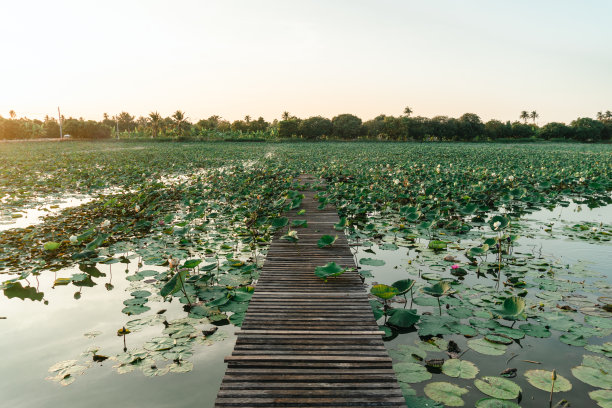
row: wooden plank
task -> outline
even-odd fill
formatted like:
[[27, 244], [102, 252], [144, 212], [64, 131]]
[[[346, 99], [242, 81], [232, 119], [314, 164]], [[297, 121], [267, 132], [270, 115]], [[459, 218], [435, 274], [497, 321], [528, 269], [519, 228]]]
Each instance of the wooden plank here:
[[[266, 258], [249, 305], [232, 354], [225, 358], [228, 366], [216, 400], [216, 407], [404, 407], [405, 403], [392, 368], [392, 364], [381, 338], [384, 333], [378, 329], [361, 276], [357, 273], [353, 254], [343, 233], [332, 226], [340, 220], [334, 208], [328, 205], [322, 210], [318, 210], [319, 202], [314, 198], [326, 187], [319, 183], [318, 191], [305, 190], [301, 207], [307, 212], [299, 217], [296, 209], [287, 215], [290, 220], [305, 219], [309, 227], [297, 229], [299, 239], [297, 243], [291, 243], [278, 239], [288, 230], [278, 231], [267, 251], [262, 251]], [[314, 267], [333, 262], [350, 269], [338, 278], [325, 282], [314, 275]], [[317, 242], [323, 233], [339, 236], [331, 248], [319, 248]], [[302, 176], [299, 183], [314, 185], [315, 179]]]

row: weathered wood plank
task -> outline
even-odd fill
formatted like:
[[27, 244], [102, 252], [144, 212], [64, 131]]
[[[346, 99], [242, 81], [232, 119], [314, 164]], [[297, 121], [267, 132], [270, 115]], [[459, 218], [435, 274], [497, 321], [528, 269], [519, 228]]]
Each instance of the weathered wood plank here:
[[[305, 228], [297, 228], [299, 240], [295, 243], [278, 240], [288, 230], [278, 231], [266, 253], [266, 259], [241, 328], [237, 333], [237, 339], [233, 354], [225, 358], [228, 366], [216, 400], [216, 407], [404, 407], [405, 403], [392, 368], [392, 362], [381, 339], [383, 332], [378, 329], [361, 277], [356, 271], [354, 258], [344, 234], [332, 226], [340, 220], [337, 213], [329, 204], [321, 211], [313, 190], [306, 190], [301, 208], [307, 211], [298, 217], [296, 209], [287, 216], [291, 219], [305, 219], [309, 226]], [[340, 277], [324, 282], [314, 275], [314, 267], [333, 262], [350, 269]], [[317, 242], [323, 234], [339, 236], [331, 248], [319, 248]], [[324, 186], [307, 177], [301, 177], [300, 184], [306, 184]]]

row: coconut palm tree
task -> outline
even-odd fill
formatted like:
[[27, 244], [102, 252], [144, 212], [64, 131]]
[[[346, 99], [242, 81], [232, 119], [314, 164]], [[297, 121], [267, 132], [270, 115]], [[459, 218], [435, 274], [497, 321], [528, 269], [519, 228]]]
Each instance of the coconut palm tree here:
[[289, 120], [290, 116], [290, 113], [288, 111], [284, 111], [282, 114], [282, 120]]
[[252, 118], [248, 115], [247, 114], [244, 118], [244, 120], [248, 126], [249, 122], [250, 124], [251, 119]]
[[182, 126], [185, 121], [187, 118], [185, 117], [185, 113], [179, 110], [177, 110], [172, 116], [176, 124], [176, 128], [178, 131], [179, 135], [182, 135]]
[[404, 112], [405, 116], [409, 117], [413, 112], [413, 110], [409, 107], [407, 107], [409, 106], [405, 107]]
[[602, 111], [598, 111], [600, 112], [597, 112], [596, 116], [597, 120], [601, 121], [604, 120], [604, 113], [603, 115]]
[[522, 111], [520, 115], [520, 119], [524, 120], [525, 125], [526, 124], [528, 119], [530, 118], [530, 116], [528, 112], [524, 110], [525, 111]]
[[157, 112], [151, 112], [149, 115], [149, 120], [151, 124], [152, 130], [152, 134], [151, 138], [157, 137], [157, 136], [159, 129], [160, 123], [162, 119], [161, 115], [156, 111]]
[[9, 115], [11, 119], [15, 119], [16, 118], [16, 114], [14, 110], [10, 110], [9, 113]]
[[536, 124], [536, 120], [539, 116], [539, 115], [535, 110], [531, 112], [529, 116], [533, 121], [534, 124]]

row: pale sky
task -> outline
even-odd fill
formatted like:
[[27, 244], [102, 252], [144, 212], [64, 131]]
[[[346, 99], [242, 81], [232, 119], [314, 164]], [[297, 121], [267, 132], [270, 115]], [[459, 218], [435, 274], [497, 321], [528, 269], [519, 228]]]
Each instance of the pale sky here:
[[228, 120], [262, 116], [269, 121], [287, 111], [301, 118], [316, 115], [331, 117], [341, 113], [354, 113], [366, 121], [381, 113], [399, 116], [407, 105], [418, 115], [427, 116], [444, 115], [456, 117], [470, 111], [484, 119], [517, 120], [521, 110], [537, 110], [540, 124], [552, 121], [569, 122], [577, 117], [594, 117], [597, 111], [612, 109], [612, 1], [514, 0], [447, 1], [269, 0], [172, 1], [0, 0], [0, 41], [3, 45], [0, 63], [0, 115], [7, 117], [11, 108], [20, 116], [35, 118], [57, 115], [58, 104], [64, 115], [100, 120], [104, 111], [112, 115], [126, 110], [137, 117], [156, 110], [166, 117], [179, 108], [193, 121], [216, 114]]

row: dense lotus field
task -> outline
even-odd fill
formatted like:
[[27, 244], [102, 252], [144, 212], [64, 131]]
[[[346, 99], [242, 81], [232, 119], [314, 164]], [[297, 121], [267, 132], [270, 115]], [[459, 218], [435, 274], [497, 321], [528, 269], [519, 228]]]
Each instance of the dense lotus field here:
[[[141, 378], [195, 375], [201, 367], [218, 387], [224, 366], [206, 367], [208, 356], [231, 344], [235, 325], [240, 327], [271, 237], [280, 230], [288, 240], [298, 240], [305, 223], [288, 224], [283, 212], [300, 207], [304, 187], [295, 180], [303, 172], [325, 180], [327, 187], [316, 194], [321, 205], [336, 205], [342, 221], [335, 228], [348, 236], [359, 270], [370, 292], [373, 312], [381, 325], [408, 406], [540, 407], [547, 404], [612, 407], [612, 276], [609, 271], [612, 219], [612, 145], [575, 145], [411, 144], [371, 143], [221, 143], [69, 142], [0, 144], [0, 289], [0, 325], [16, 332], [0, 341], [3, 348], [26, 344], [19, 326], [59, 304], [66, 319], [106, 305], [122, 315], [95, 317], [89, 326], [56, 324], [56, 337], [71, 345], [45, 351], [43, 337], [35, 343], [53, 363], [40, 372], [16, 372], [16, 367], [2, 366], [2, 376], [24, 382], [39, 381], [62, 404], [87, 395], [95, 386], [86, 377], [109, 381], [109, 373], [123, 374], [146, 394], [163, 383], [142, 384]], [[203, 393], [188, 380], [168, 381], [175, 393]], [[28, 350], [20, 350], [9, 365], [27, 364], [34, 359]], [[217, 390], [214, 386], [198, 397], [198, 403], [211, 406]], [[13, 404], [25, 398], [8, 389], [1, 392]], [[540, 215], [547, 211], [567, 211], [554, 220]], [[70, 398], [62, 395], [82, 383], [81, 390]], [[32, 211], [49, 214], [30, 223]], [[564, 259], [576, 247], [583, 255]], [[324, 237], [321, 246], [333, 245], [333, 237]], [[28, 334], [38, 336], [36, 326]]]

